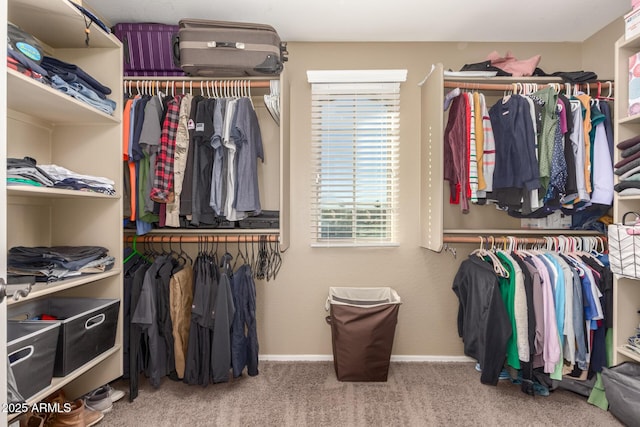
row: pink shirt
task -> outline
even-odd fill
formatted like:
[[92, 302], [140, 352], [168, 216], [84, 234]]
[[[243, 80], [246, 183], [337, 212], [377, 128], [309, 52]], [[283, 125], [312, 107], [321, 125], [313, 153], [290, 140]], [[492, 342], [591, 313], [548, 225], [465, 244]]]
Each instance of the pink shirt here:
[[556, 364], [560, 361], [560, 345], [556, 319], [552, 285], [549, 273], [543, 261], [533, 255], [532, 259], [538, 270], [540, 275], [543, 299], [544, 315], [544, 335], [545, 339], [543, 352], [544, 368], [544, 372], [549, 373], [554, 373]]

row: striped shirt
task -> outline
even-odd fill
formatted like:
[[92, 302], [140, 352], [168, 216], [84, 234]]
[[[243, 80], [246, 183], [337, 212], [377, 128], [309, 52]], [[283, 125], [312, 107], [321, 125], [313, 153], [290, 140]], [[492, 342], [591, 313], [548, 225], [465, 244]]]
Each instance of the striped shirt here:
[[485, 192], [493, 192], [493, 174], [495, 167], [495, 143], [492, 126], [488, 111], [484, 94], [480, 94], [480, 101], [482, 112], [483, 136], [484, 140], [483, 161], [482, 165], [483, 169], [483, 174], [485, 182]]

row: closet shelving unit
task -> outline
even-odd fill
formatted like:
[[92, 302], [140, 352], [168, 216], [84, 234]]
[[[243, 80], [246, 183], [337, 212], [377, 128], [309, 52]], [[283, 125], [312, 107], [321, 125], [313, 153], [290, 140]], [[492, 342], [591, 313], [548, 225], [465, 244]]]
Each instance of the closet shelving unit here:
[[[152, 91], [159, 89], [164, 92], [201, 94], [207, 96], [217, 94], [222, 97], [226, 89], [229, 94], [235, 92], [249, 94], [258, 117], [262, 138], [265, 159], [264, 162], [258, 161], [258, 171], [261, 205], [263, 210], [279, 210], [279, 229], [205, 228], [165, 228], [152, 230], [148, 235], [177, 235], [192, 236], [196, 235], [211, 236], [258, 236], [263, 235], [276, 236], [281, 252], [289, 247], [290, 179], [290, 148], [289, 125], [289, 89], [285, 70], [278, 76], [251, 77], [243, 78], [181, 77], [124, 77], [123, 88], [126, 92], [138, 93], [143, 90]], [[279, 81], [279, 96], [280, 118], [279, 125], [275, 122], [265, 106], [264, 95], [270, 94], [270, 83], [273, 79]], [[126, 240], [136, 232], [131, 229], [124, 229]]]
[[562, 84], [562, 79], [554, 77], [489, 77], [485, 78], [469, 77], [445, 77], [443, 64], [434, 64], [430, 72], [421, 83], [421, 143], [420, 166], [421, 174], [420, 219], [421, 246], [439, 252], [443, 249], [446, 236], [477, 236], [500, 235], [532, 236], [565, 234], [570, 235], [598, 235], [598, 232], [561, 229], [522, 229], [519, 219], [511, 217], [505, 212], [497, 211], [492, 205], [483, 206], [471, 205], [469, 214], [462, 214], [458, 205], [450, 205], [449, 200], [449, 191], [443, 179], [443, 143], [445, 126], [444, 97], [446, 89], [458, 87], [469, 90], [479, 90], [484, 92], [490, 106], [493, 98], [500, 97], [508, 90], [518, 87], [518, 83], [555, 84]]
[[[637, 313], [640, 308], [640, 280], [614, 275], [614, 320], [613, 324], [614, 332], [614, 363], [616, 364], [626, 361], [640, 362], [640, 355], [624, 347], [629, 336], [635, 335], [636, 327], [640, 327], [640, 314]], [[629, 58], [640, 51], [640, 35], [627, 40], [624, 36], [615, 43], [615, 67], [616, 85], [615, 122], [614, 126], [615, 144], [640, 134], [640, 114], [630, 116], [628, 112], [629, 102]], [[625, 213], [629, 211], [640, 212], [640, 196], [620, 196], [615, 192], [614, 197], [614, 223], [621, 223]], [[620, 161], [620, 150], [615, 149], [615, 161]]]
[[[28, 296], [15, 300], [10, 297], [2, 304], [16, 306], [46, 296], [70, 296], [118, 299], [122, 302], [122, 172], [121, 149], [122, 145], [121, 98], [119, 91], [122, 86], [122, 45], [116, 38], [93, 25], [90, 32], [89, 45], [86, 45], [85, 22], [83, 14], [67, 0], [7, 0], [7, 19], [41, 41], [46, 54], [79, 66], [113, 91], [110, 98], [118, 103], [113, 115], [109, 115], [29, 77], [10, 69], [6, 70], [6, 86], [2, 91], [7, 107], [6, 116], [7, 132], [0, 151], [4, 164], [7, 158], [33, 157], [40, 164], [56, 164], [81, 174], [106, 177], [114, 181], [116, 194], [112, 196], [95, 193], [39, 187], [24, 187], [8, 186], [2, 181], [2, 203], [7, 206], [6, 235], [2, 236], [3, 253], [15, 246], [96, 245], [106, 247], [110, 255], [116, 257], [115, 266], [107, 272], [44, 284], [35, 284]], [[28, 403], [36, 402], [63, 386], [70, 398], [79, 396], [122, 375], [122, 314], [120, 311], [114, 347], [66, 376], [54, 378], [51, 386], [29, 399]]]

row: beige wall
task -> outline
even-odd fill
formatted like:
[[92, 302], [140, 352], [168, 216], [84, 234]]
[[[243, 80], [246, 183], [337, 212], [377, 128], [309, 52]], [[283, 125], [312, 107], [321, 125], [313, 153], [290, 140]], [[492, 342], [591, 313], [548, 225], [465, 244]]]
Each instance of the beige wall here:
[[[509, 49], [517, 58], [527, 58], [537, 54], [543, 55], [539, 66], [547, 73], [583, 69], [583, 52], [581, 44], [563, 43], [529, 44], [485, 43], [289, 43], [290, 60], [286, 65], [291, 88], [291, 246], [283, 255], [284, 263], [276, 281], [258, 284], [258, 312], [260, 353], [264, 355], [331, 355], [331, 330], [325, 322], [324, 306], [329, 286], [390, 286], [397, 290], [402, 299], [393, 351], [394, 355], [425, 355], [458, 356], [463, 354], [461, 341], [457, 333], [456, 320], [458, 305], [451, 287], [456, 270], [469, 248], [459, 244], [457, 260], [449, 253], [437, 254], [419, 247], [419, 132], [420, 92], [418, 86], [433, 62], [442, 62], [447, 69], [459, 70], [463, 64], [482, 61], [489, 52], [496, 50], [503, 55]], [[306, 80], [306, 71], [310, 69], [408, 69], [408, 77], [401, 90], [400, 203], [400, 246], [395, 248], [310, 248], [310, 241], [310, 86]], [[609, 47], [598, 47], [601, 53], [613, 54], [612, 42]]]
[[581, 69], [595, 71], [600, 80], [614, 80], [614, 70], [615, 60], [613, 47], [615, 43], [624, 33], [624, 22], [623, 17], [615, 20], [607, 26], [586, 40], [582, 45], [583, 60]]

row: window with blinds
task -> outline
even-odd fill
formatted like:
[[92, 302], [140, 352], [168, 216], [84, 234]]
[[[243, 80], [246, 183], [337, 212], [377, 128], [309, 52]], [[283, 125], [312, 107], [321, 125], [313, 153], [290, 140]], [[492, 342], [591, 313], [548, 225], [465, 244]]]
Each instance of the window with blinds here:
[[312, 246], [374, 246], [397, 245], [397, 225], [400, 82], [363, 82], [351, 81], [344, 83], [335, 81], [327, 83], [312, 83], [312, 200], [311, 204]]

